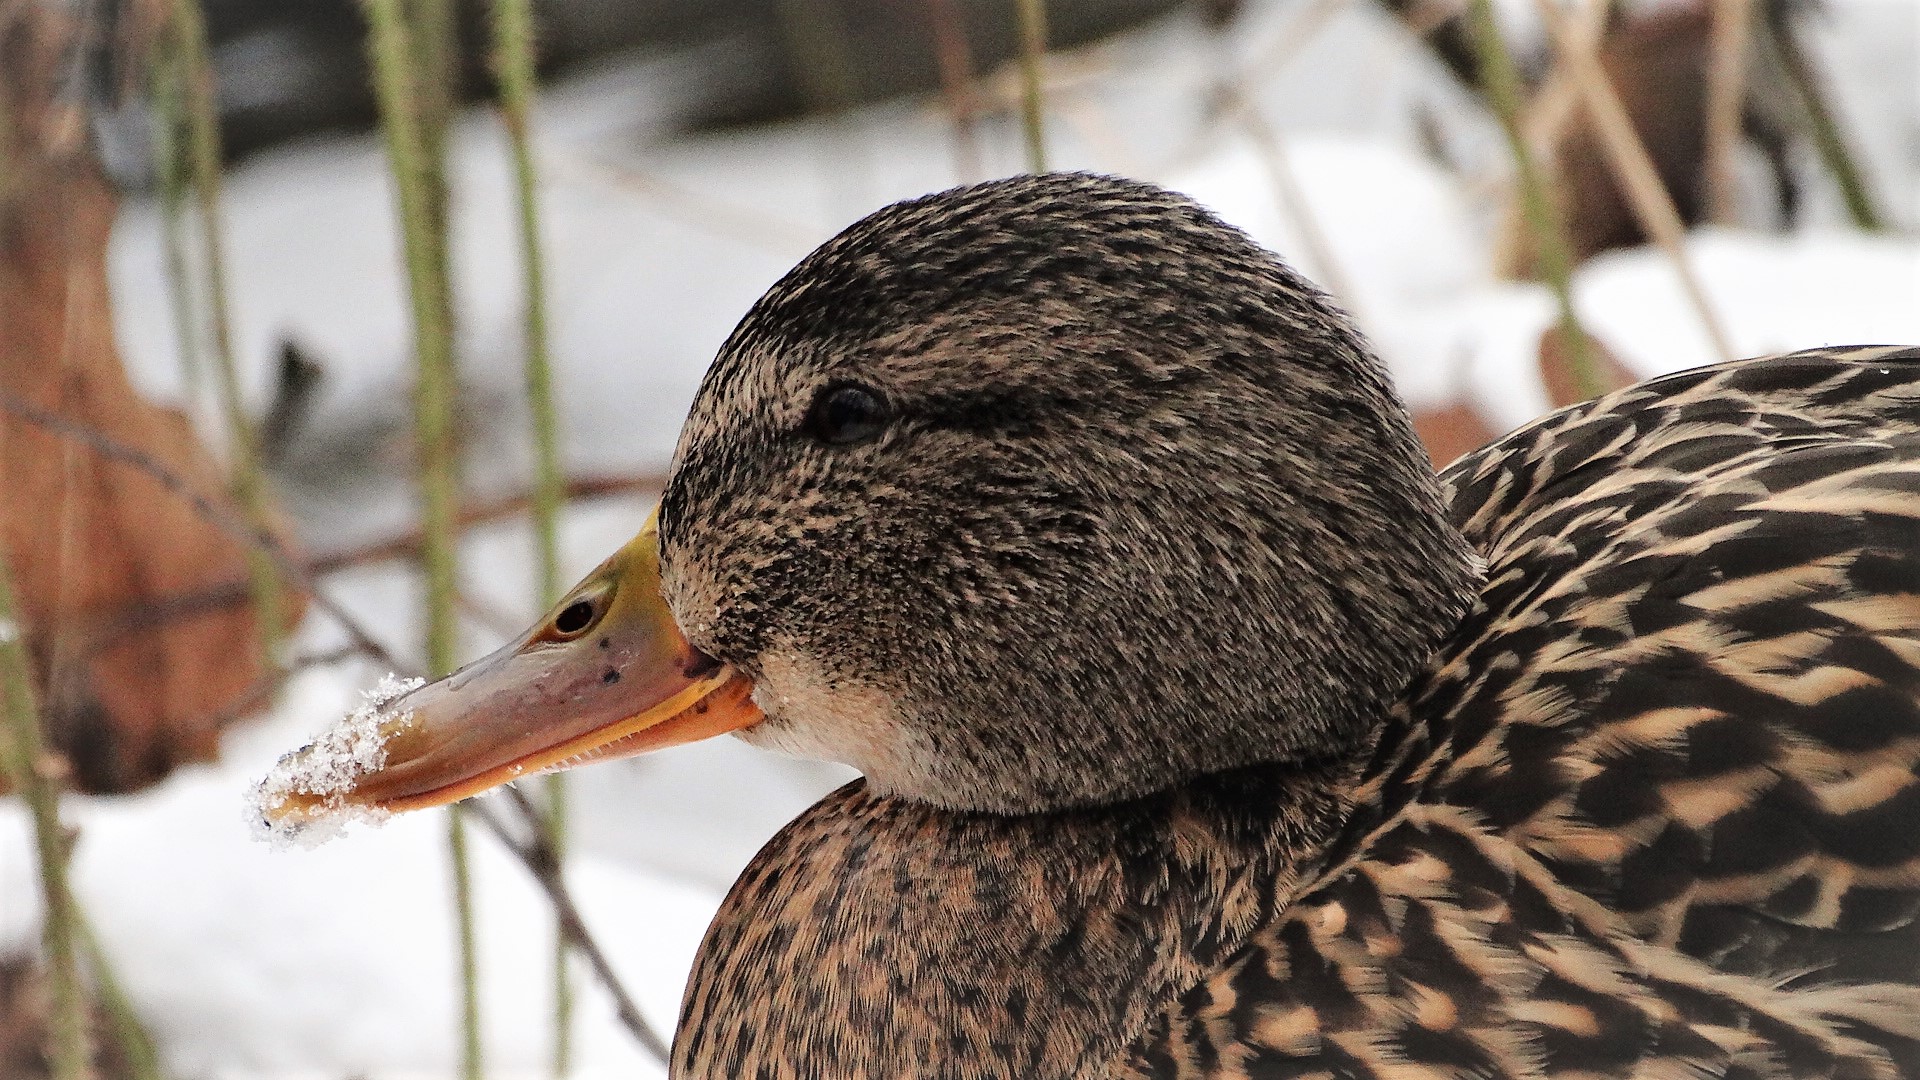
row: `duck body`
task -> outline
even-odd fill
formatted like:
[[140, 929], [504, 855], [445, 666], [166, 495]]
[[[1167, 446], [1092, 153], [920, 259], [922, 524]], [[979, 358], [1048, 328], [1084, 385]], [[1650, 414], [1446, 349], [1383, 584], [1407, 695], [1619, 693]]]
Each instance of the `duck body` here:
[[672, 1055], [678, 1080], [1519, 1080], [1549, 1076], [1659, 1080], [1891, 1080], [1920, 1072], [1920, 349], [1830, 349], [1714, 367], [1654, 380], [1554, 414], [1434, 474], [1381, 363], [1332, 300], [1250, 240], [1183, 196], [1124, 179], [1065, 173], [992, 181], [882, 208], [806, 257], [744, 316], [701, 383], [654, 520], [518, 641], [395, 702], [379, 733], [384, 758], [339, 792], [290, 790], [266, 812], [294, 816], [331, 798], [393, 810], [445, 803], [524, 774], [731, 732], [768, 748], [851, 764], [865, 774], [778, 833], [729, 893], [695, 962]]
[[1248, 767], [1119, 805], [1030, 816], [957, 813], [849, 785], [775, 837], [735, 886], [706, 940], [683, 1006], [674, 1075], [690, 1078], [1147, 1078], [1675, 1076], [1762, 1078], [1920, 1076], [1920, 427], [1920, 349], [1817, 350], [1678, 373], [1554, 414], [1458, 461], [1441, 476], [1452, 520], [1488, 565], [1477, 603], [1381, 723], [1379, 740], [1349, 758]]

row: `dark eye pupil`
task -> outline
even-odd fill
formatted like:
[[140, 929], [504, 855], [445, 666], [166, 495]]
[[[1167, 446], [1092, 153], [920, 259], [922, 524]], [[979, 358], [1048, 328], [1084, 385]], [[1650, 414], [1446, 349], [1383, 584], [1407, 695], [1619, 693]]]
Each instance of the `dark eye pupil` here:
[[817, 438], [829, 443], [844, 444], [866, 440], [878, 434], [885, 418], [884, 406], [873, 392], [858, 386], [839, 386], [827, 389], [816, 399], [808, 417], [807, 429]]
[[565, 634], [577, 633], [587, 628], [592, 621], [594, 610], [593, 605], [585, 600], [578, 600], [564, 608], [555, 619], [554, 624], [555, 631]]

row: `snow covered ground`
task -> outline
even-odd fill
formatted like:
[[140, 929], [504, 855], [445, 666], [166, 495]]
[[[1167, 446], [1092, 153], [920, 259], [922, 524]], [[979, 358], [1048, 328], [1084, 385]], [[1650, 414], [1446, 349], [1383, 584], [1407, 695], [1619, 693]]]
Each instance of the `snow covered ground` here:
[[[1065, 61], [1051, 120], [1057, 166], [1124, 172], [1186, 189], [1341, 293], [1417, 404], [1466, 395], [1500, 423], [1519, 424], [1546, 408], [1534, 347], [1552, 312], [1542, 289], [1493, 279], [1488, 183], [1500, 164], [1492, 131], [1414, 45], [1366, 5], [1346, 4], [1278, 71], [1270, 62], [1310, 5], [1273, 0], [1227, 45], [1178, 22]], [[344, 710], [381, 674], [352, 665], [301, 675], [272, 716], [233, 733], [221, 764], [189, 769], [143, 796], [70, 802], [80, 832], [76, 887], [178, 1074], [211, 1077], [449, 1076], [455, 1057], [453, 946], [439, 812], [406, 817], [311, 851], [275, 851], [248, 838], [241, 797], [275, 757]], [[601, 473], [662, 468], [699, 375], [738, 314], [800, 255], [869, 208], [956, 182], [944, 119], [924, 102], [704, 141], [659, 142], [648, 68], [614, 70], [549, 94], [541, 127], [554, 331], [568, 467]], [[1811, 179], [1809, 222], [1795, 234], [1713, 229], [1694, 236], [1689, 252], [1741, 355], [1845, 341], [1920, 341], [1920, 6], [1909, 0], [1832, 0], [1816, 42], [1877, 191], [1904, 226], [1891, 236], [1851, 232], [1824, 180]], [[405, 418], [408, 328], [382, 153], [374, 139], [330, 139], [263, 156], [231, 177], [226, 217], [239, 344], [256, 403], [280, 339], [290, 335], [327, 365], [314, 428], [320, 441], [376, 440]], [[849, 774], [836, 767], [783, 761], [726, 741], [575, 772], [575, 885], [590, 920], [660, 1030], [670, 1029], [692, 950], [726, 883], [775, 827]], [[462, 352], [477, 417], [471, 483], [485, 493], [519, 487], [527, 467], [518, 408], [519, 297], [505, 158], [496, 124], [474, 116], [456, 137]], [[546, 1062], [550, 929], [544, 905], [511, 861], [482, 836], [475, 841], [489, 1050], [496, 1075], [537, 1075]], [[1647, 375], [1716, 359], [1662, 255], [1640, 250], [1604, 256], [1579, 273], [1579, 304], [1590, 325], [1633, 370]], [[128, 206], [113, 255], [121, 339], [136, 380], [163, 397], [183, 395], [152, 207]], [[412, 510], [407, 488], [381, 475], [323, 483], [296, 458], [286, 493], [312, 550], [334, 550], [403, 529]], [[1232, 130], [1208, 133], [1201, 117], [1219, 74], [1259, 66], [1267, 75], [1251, 85], [1321, 242], [1317, 250], [1277, 193], [1269, 149]], [[470, 591], [494, 608], [531, 617], [528, 540], [517, 527], [475, 533], [462, 569]], [[390, 643], [417, 640], [416, 587], [391, 566], [335, 576], [333, 591]], [[34, 879], [22, 814], [0, 804], [0, 949], [26, 941], [35, 926]], [[591, 987], [583, 993], [580, 1076], [658, 1076], [613, 1024], [607, 1003]], [[584, 572], [640, 525], [645, 507], [613, 501], [571, 511], [563, 540], [570, 571]], [[991, 171], [1018, 168], [1018, 130], [1005, 119], [986, 126]], [[1422, 115], [1459, 167], [1442, 167], [1422, 146]], [[339, 638], [317, 619], [302, 631], [302, 647], [323, 649]], [[473, 627], [470, 651], [489, 650], [500, 631]]]

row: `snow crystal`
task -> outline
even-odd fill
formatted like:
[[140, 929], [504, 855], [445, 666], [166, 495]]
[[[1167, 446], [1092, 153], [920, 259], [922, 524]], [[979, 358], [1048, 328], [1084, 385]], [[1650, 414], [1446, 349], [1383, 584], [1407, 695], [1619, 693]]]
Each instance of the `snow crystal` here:
[[363, 692], [364, 704], [317, 736], [308, 746], [283, 756], [275, 766], [250, 792], [245, 813], [257, 837], [279, 846], [313, 847], [340, 834], [350, 822], [378, 823], [390, 815], [384, 810], [346, 803], [345, 797], [358, 778], [382, 766], [387, 758], [383, 729], [406, 720], [409, 712], [390, 710], [391, 703], [423, 685], [425, 680], [387, 675], [372, 690]]

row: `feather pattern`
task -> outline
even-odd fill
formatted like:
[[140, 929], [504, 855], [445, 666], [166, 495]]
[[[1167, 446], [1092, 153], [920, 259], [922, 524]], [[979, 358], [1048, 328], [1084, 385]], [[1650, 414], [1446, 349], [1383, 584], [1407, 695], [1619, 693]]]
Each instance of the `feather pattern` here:
[[1310, 882], [1230, 959], [1170, 1002], [1110, 1074], [1125, 1078], [1436, 1077], [1885, 1078], [1920, 1075], [1920, 407], [1920, 349], [1819, 350], [1711, 367], [1651, 381], [1552, 415], [1458, 461], [1444, 473], [1454, 521], [1489, 564], [1479, 604], [1398, 706], [1355, 792], [1355, 809]]

